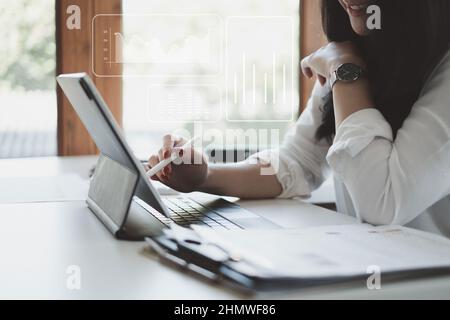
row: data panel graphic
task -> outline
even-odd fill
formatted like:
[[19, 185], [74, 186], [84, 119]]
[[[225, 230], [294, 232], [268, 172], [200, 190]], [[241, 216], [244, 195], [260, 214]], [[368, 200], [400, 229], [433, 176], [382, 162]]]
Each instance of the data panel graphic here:
[[149, 122], [160, 122], [171, 123], [178, 122], [182, 123], [191, 122], [215, 122], [220, 120], [221, 110], [221, 101], [220, 92], [218, 88], [212, 85], [200, 85], [194, 84], [190, 85], [182, 84], [176, 85], [152, 85], [148, 88], [147, 95], [147, 115]]
[[227, 92], [226, 97], [226, 106], [227, 120], [232, 121], [291, 121], [295, 113], [294, 62], [294, 55], [293, 22], [292, 17], [285, 16], [267, 17], [250, 17], [229, 17], [226, 21], [226, 50], [225, 67]]
[[[218, 75], [221, 71], [223, 56], [223, 24], [220, 16], [211, 14], [197, 15], [168, 15], [163, 14], [126, 16], [115, 14], [101, 14], [94, 17], [92, 21], [92, 66], [94, 74], [100, 77], [129, 76], [211, 76]], [[124, 18], [127, 22], [125, 31], [121, 28]]]

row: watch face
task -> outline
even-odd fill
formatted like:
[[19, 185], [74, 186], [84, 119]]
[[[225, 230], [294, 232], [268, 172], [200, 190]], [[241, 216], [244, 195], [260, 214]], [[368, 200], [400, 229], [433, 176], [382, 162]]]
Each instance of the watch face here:
[[356, 65], [351, 63], [341, 65], [337, 70], [336, 73], [337, 78], [342, 81], [347, 82], [358, 80], [362, 73], [362, 68]]

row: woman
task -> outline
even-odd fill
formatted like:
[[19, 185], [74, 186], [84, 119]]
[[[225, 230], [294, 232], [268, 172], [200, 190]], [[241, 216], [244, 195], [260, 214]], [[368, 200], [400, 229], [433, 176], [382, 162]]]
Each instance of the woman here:
[[[307, 78], [317, 77], [317, 81], [306, 109], [300, 117], [293, 131], [278, 150], [265, 151], [252, 157], [255, 161], [221, 165], [208, 165], [205, 159], [201, 165], [184, 164], [168, 167], [154, 178], [182, 192], [195, 190], [244, 198], [255, 198], [307, 196], [322, 183], [330, 171], [334, 174], [338, 211], [355, 216], [361, 221], [373, 224], [400, 224], [450, 236], [450, 0], [322, 0], [322, 20], [329, 44], [304, 59], [301, 64], [303, 73]], [[166, 136], [160, 153], [150, 158], [148, 165], [152, 166], [171, 154], [172, 149], [183, 144], [183, 139]], [[367, 30], [366, 6], [377, 4], [381, 10], [381, 30]], [[264, 168], [266, 173], [268, 167], [273, 169], [274, 175], [260, 174]]]

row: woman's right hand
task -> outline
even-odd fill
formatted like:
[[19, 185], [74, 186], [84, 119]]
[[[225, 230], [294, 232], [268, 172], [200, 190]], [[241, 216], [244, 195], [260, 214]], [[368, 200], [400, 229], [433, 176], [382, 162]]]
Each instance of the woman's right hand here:
[[205, 183], [208, 175], [208, 165], [206, 156], [202, 153], [194, 149], [191, 145], [183, 149], [183, 145], [188, 141], [186, 139], [169, 135], [163, 137], [163, 145], [157, 155], [153, 155], [149, 158], [148, 167], [151, 168], [161, 161], [170, 157], [175, 152], [180, 156], [180, 160], [173, 162], [167, 166], [151, 178], [151, 179], [159, 181], [172, 188], [180, 192], [190, 192], [197, 191], [201, 185]]

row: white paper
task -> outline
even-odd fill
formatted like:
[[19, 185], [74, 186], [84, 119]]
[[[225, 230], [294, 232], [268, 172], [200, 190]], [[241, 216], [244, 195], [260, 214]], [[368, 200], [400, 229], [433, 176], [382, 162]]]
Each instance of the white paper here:
[[[366, 274], [369, 267], [375, 266], [382, 272], [425, 269], [439, 267], [450, 267], [450, 240], [440, 236], [398, 226], [374, 227], [367, 225], [348, 225], [346, 226], [332, 226], [308, 228], [300, 230], [282, 230], [264, 231], [260, 230], [226, 231], [214, 231], [216, 237], [220, 236], [222, 242], [240, 252], [241, 256], [250, 255], [255, 262], [254, 257], [265, 260], [264, 266], [274, 274], [286, 276], [311, 278], [348, 276]], [[209, 232], [204, 230], [203, 234]]]
[[54, 202], [69, 201], [86, 200], [89, 186], [89, 181], [83, 179], [77, 175], [73, 174], [66, 174], [64, 175], [36, 177], [8, 177], [0, 178], [0, 203], [19, 203], [42, 202]]

